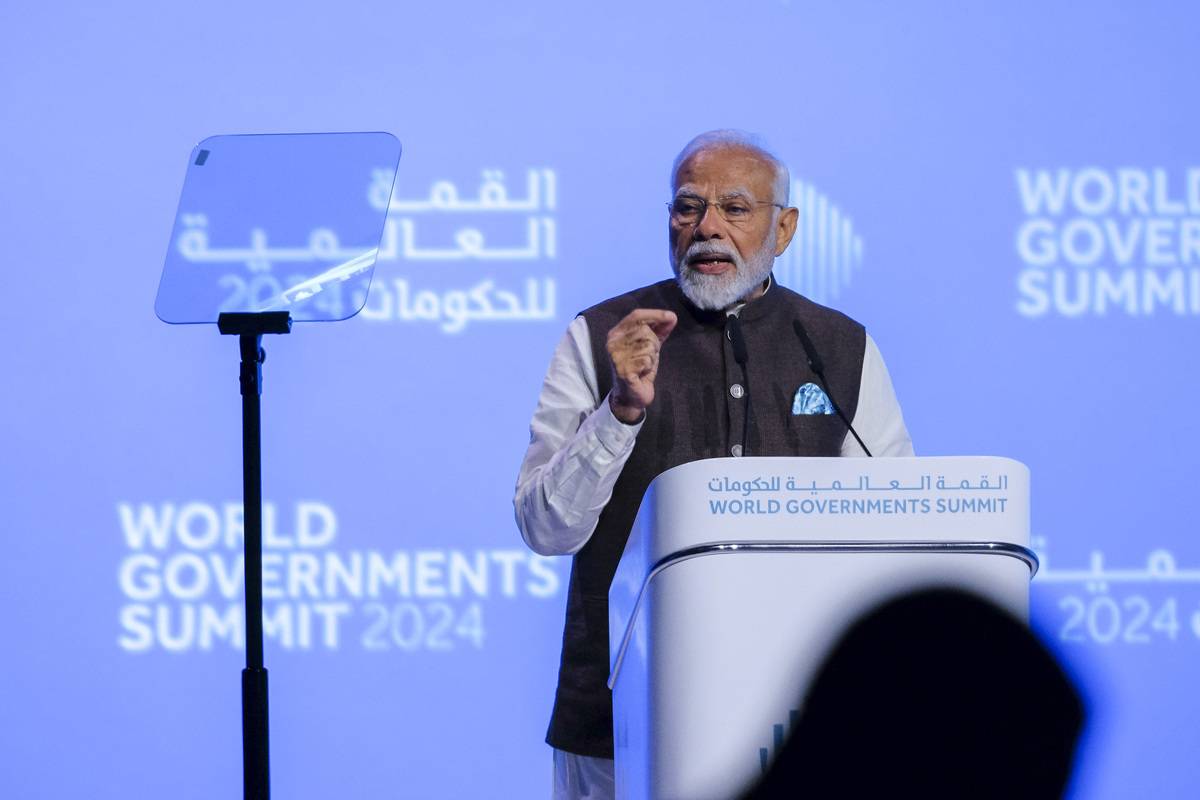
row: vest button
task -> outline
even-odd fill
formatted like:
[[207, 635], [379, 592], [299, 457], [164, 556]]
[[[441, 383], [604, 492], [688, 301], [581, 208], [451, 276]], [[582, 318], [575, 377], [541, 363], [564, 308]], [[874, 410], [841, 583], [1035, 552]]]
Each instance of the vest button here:
[[731, 386], [730, 387], [729, 391], [732, 397], [736, 399], [742, 398], [745, 394], [744, 387], [740, 384], [736, 383]]
[[736, 444], [731, 447], [731, 455], [735, 457], [741, 457], [743, 453], [743, 449], [740, 444]]

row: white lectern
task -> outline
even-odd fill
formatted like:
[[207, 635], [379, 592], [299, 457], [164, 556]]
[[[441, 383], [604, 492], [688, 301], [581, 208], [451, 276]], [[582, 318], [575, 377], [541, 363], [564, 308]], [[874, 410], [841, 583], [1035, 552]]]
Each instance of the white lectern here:
[[1029, 469], [1016, 461], [992, 457], [943, 457], [935, 458], [727, 458], [692, 462], [664, 472], [649, 487], [609, 592], [610, 684], [613, 690], [617, 797], [701, 800], [735, 797], [762, 773], [785, 736], [805, 687], [839, 635], [859, 615], [899, 592], [931, 585], [962, 587], [984, 595], [1024, 620], [1028, 614], [1028, 585], [1038, 562], [1029, 547]]

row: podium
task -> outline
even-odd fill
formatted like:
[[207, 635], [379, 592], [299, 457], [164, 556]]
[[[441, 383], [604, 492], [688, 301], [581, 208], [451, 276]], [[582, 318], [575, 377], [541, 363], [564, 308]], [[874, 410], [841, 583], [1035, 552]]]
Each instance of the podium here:
[[648, 488], [609, 592], [610, 686], [613, 691], [617, 798], [703, 799], [734, 798], [765, 771], [799, 711], [803, 691], [840, 635], [861, 614], [897, 594], [932, 585], [970, 589], [1027, 620], [1029, 582], [1038, 562], [1029, 547], [1029, 473], [1020, 462], [997, 457], [940, 457], [932, 458], [727, 458], [696, 461], [663, 472]]

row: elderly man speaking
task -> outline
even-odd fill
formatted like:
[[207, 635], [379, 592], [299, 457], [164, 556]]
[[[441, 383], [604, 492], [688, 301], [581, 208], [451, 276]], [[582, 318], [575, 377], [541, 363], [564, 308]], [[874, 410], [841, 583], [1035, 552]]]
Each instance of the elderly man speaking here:
[[[675, 465], [706, 458], [748, 455], [791, 456], [855, 456], [912, 455], [912, 446], [880, 352], [859, 323], [777, 284], [771, 275], [774, 259], [785, 251], [797, 229], [798, 209], [788, 206], [789, 170], [750, 134], [727, 130], [704, 133], [688, 143], [674, 162], [668, 233], [674, 277], [599, 303], [575, 317], [554, 352], [531, 423], [531, 440], [520, 470], [514, 502], [518, 526], [527, 545], [540, 554], [573, 554], [558, 684], [547, 740], [554, 748], [554, 798], [604, 798], [613, 796], [612, 698], [606, 684], [608, 664], [608, 590], [645, 490], [653, 478]], [[824, 366], [822, 377], [812, 372], [802, 339], [807, 336]], [[834, 410], [836, 403], [862, 439], [861, 445]]]

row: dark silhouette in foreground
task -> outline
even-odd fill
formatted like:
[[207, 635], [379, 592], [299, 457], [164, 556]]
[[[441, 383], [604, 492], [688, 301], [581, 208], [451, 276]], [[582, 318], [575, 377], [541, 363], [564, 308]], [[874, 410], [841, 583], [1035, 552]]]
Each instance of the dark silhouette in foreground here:
[[793, 731], [765, 777], [744, 796], [744, 800], [776, 798], [1061, 798], [1067, 784], [1085, 713], [1080, 697], [1054, 658], [1025, 625], [988, 601], [962, 591], [934, 588], [892, 600], [854, 623], [830, 654], [813, 682]]

